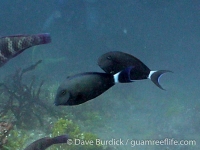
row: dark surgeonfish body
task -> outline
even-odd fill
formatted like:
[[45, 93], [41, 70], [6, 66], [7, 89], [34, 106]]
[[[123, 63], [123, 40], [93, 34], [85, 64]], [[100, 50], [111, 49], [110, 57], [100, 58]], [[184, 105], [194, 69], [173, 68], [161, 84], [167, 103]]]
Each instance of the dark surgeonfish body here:
[[45, 44], [50, 43], [51, 42], [51, 38], [49, 34], [47, 33], [42, 33], [44, 34], [28, 35], [16, 35], [1, 37], [0, 40], [0, 67], [2, 66], [8, 61], [12, 58], [16, 56], [22, 52], [26, 49], [36, 45]]
[[57, 92], [54, 104], [57, 106], [60, 105], [78, 105], [87, 101], [95, 98], [103, 93], [117, 83], [124, 83], [133, 82], [130, 79], [129, 75], [131, 70], [131, 68], [127, 68], [122, 71], [114, 75], [108, 73], [90, 72], [83, 73], [72, 76], [67, 78], [64, 83], [60, 85], [57, 91]]
[[117, 51], [113, 51], [111, 52], [106, 53], [99, 57], [98, 62], [98, 64], [106, 73], [115, 74], [121, 70], [122, 70], [128, 67], [132, 67], [132, 69], [130, 71], [130, 80], [134, 81], [135, 80], [149, 79], [160, 88], [164, 90], [159, 83], [159, 79], [161, 76], [163, 74], [167, 72], [172, 72], [168, 70], [162, 70], [152, 71], [142, 62], [137, 58], [129, 54], [123, 52]]
[[63, 135], [59, 136], [52, 138], [47, 137], [43, 138], [40, 139], [35, 141], [29, 145], [29, 146], [24, 149], [25, 150], [44, 150], [54, 144], [65, 143], [67, 143], [68, 138], [69, 139], [68, 135]]

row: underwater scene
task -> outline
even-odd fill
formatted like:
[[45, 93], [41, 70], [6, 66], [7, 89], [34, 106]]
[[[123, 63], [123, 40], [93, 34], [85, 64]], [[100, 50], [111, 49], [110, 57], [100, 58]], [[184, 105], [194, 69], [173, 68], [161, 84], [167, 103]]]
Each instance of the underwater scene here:
[[194, 0], [70, 0], [50, 0], [46, 1], [36, 0], [1, 0], [0, 9], [0, 131], [0, 150], [200, 150], [200, 98], [199, 91], [200, 69], [199, 65], [200, 55], [200, 0]]

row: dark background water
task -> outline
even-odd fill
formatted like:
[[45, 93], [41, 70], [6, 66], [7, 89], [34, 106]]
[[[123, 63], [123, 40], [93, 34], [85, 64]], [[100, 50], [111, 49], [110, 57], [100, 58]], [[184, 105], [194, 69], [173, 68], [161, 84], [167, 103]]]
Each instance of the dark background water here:
[[[147, 147], [139, 146], [135, 149], [165, 149], [169, 147], [169, 149], [199, 149], [200, 116], [199, 115], [200, 109], [199, 83], [200, 35], [200, 2], [197, 0], [171, 0], [167, 1], [151, 0], [100, 0], [93, 3], [85, 0], [67, 1], [60, 1], [50, 0], [46, 1], [12, 0], [2, 0], [0, 6], [0, 35], [3, 36], [17, 34], [34, 34], [42, 32], [49, 32], [52, 37], [52, 43], [48, 45], [44, 45], [29, 49], [10, 61], [0, 69], [1, 78], [12, 72], [17, 68], [24, 67], [35, 62], [40, 59], [43, 59], [43, 64], [38, 73], [39, 78], [46, 78], [49, 83], [61, 82], [69, 75], [81, 72], [90, 71], [101, 71], [97, 64], [97, 60], [100, 55], [111, 50], [116, 50], [129, 53], [139, 58], [149, 67], [153, 70], [162, 69], [172, 70], [174, 74], [167, 74], [162, 77], [161, 83], [168, 91], [162, 91], [149, 81], [140, 81], [130, 84], [124, 84], [118, 85], [113, 88], [94, 100], [87, 103], [96, 103], [100, 106], [98, 109], [106, 109], [111, 116], [107, 123], [110, 128], [109, 130], [96, 129], [99, 136], [111, 138], [133, 139], [144, 139], [142, 138], [157, 139], [171, 138], [180, 139], [195, 139], [198, 145], [193, 147], [188, 146], [151, 146]], [[55, 19], [44, 28], [45, 22], [55, 11], [59, 11], [61, 16]], [[134, 149], [127, 145], [127, 147], [117, 147], [123, 149]], [[107, 103], [107, 99], [112, 99], [112, 103]]]

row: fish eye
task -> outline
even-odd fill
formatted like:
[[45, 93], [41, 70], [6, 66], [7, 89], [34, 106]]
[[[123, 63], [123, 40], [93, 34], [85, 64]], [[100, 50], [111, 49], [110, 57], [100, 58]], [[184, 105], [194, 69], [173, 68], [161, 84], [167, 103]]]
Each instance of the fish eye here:
[[60, 93], [61, 96], [63, 96], [68, 92], [66, 90], [62, 90]]
[[111, 60], [111, 56], [108, 56], [107, 59], [110, 60]]

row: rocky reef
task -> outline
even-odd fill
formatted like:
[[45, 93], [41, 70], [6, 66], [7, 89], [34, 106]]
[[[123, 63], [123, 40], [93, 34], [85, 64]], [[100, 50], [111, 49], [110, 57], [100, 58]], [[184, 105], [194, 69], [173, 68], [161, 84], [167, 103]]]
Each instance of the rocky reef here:
[[[40, 126], [44, 126], [44, 121], [43, 117], [46, 115], [56, 116], [57, 111], [53, 111], [53, 107], [48, 103], [45, 96], [41, 94], [42, 88], [44, 81], [40, 81], [39, 86], [36, 86], [37, 82], [35, 76], [32, 76], [29, 80], [28, 78], [29, 83], [25, 83], [25, 81], [27, 77], [25, 76], [27, 72], [33, 71], [36, 67], [42, 61], [39, 61], [35, 64], [30, 66], [30, 67], [23, 69], [19, 69], [13, 74], [6, 77], [3, 83], [0, 84], [1, 103], [0, 118], [4, 118], [8, 116], [13, 116], [12, 121], [18, 128], [23, 128], [32, 129], [36, 128]], [[30, 120], [34, 120], [32, 121], [30, 123]], [[41, 115], [41, 114], [43, 114], [42, 118]]]
[[[13, 74], [6, 76], [2, 83], [0, 83], [0, 96], [1, 100], [0, 103], [1, 107], [0, 110], [0, 145], [2, 150], [11, 150], [9, 149], [22, 150], [29, 144], [40, 138], [45, 137], [54, 137], [58, 136], [62, 134], [68, 134], [72, 139], [79, 138], [83, 140], [95, 140], [98, 136], [92, 133], [92, 128], [93, 129], [99, 126], [103, 126], [101, 114], [97, 111], [93, 103], [89, 104], [83, 106], [85, 107], [77, 107], [75, 108], [71, 107], [60, 109], [52, 104], [54, 98], [53, 94], [58, 86], [53, 85], [51, 86], [45, 86], [46, 80], [38, 81], [39, 77], [34, 74], [34, 71], [41, 62], [40, 60], [34, 64], [24, 69], [17, 69]], [[49, 148], [50, 150], [57, 149], [68, 149], [72, 150], [83, 149], [99, 150], [108, 148], [97, 145], [88, 145], [82, 146], [63, 144], [61, 146], [55, 145]], [[86, 132], [89, 130], [91, 132]]]
[[0, 122], [0, 147], [1, 149], [3, 145], [6, 144], [7, 140], [7, 137], [10, 131], [13, 127], [14, 126], [10, 123], [4, 122]]

